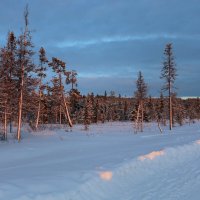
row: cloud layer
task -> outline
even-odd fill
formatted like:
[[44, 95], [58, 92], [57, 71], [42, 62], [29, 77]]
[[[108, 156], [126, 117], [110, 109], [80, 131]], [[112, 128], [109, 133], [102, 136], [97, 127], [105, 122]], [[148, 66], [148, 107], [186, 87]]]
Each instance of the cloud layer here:
[[4, 43], [8, 30], [14, 30], [18, 35], [23, 25], [23, 11], [26, 3], [29, 3], [30, 13], [30, 26], [33, 31], [33, 39], [36, 51], [41, 46], [45, 47], [49, 57], [56, 56], [66, 61], [69, 68], [77, 69], [79, 76], [79, 88], [84, 94], [93, 91], [96, 93], [104, 93], [105, 90], [109, 91], [114, 90], [118, 93], [129, 96], [133, 95], [135, 87], [135, 82], [139, 69], [143, 72], [146, 81], [149, 85], [149, 93], [152, 95], [158, 95], [162, 82], [159, 78], [162, 65], [163, 55], [163, 51], [166, 43], [173, 42], [174, 46], [174, 52], [176, 59], [178, 74], [177, 83], [178, 91], [179, 96], [199, 96], [200, 92], [198, 86], [200, 70], [199, 66], [200, 38], [199, 14], [200, 4], [198, 0], [127, 0], [123, 1], [119, 0], [56, 0], [36, 0], [32, 1], [24, 0], [1, 0], [1, 5], [0, 20], [1, 24], [0, 31], [0, 46]]

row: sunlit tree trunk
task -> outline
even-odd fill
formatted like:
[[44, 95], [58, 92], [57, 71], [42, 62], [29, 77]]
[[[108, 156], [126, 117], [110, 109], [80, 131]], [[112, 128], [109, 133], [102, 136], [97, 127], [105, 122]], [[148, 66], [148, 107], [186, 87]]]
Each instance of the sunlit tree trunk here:
[[40, 117], [41, 103], [41, 99], [42, 93], [41, 88], [42, 80], [40, 80], [39, 91], [39, 101], [37, 115], [35, 127], [37, 130], [38, 126]]
[[61, 95], [63, 103], [62, 105], [63, 105], [64, 112], [66, 119], [68, 122], [70, 127], [74, 126], [73, 125], [70, 117], [68, 108], [65, 97], [62, 84], [62, 77], [60, 72], [59, 74], [60, 88]]
[[18, 109], [18, 121], [17, 136], [17, 140], [20, 141], [21, 137], [21, 127], [22, 117], [22, 113], [23, 97], [23, 93], [24, 77], [24, 65], [22, 64], [21, 80], [20, 89], [20, 95]]

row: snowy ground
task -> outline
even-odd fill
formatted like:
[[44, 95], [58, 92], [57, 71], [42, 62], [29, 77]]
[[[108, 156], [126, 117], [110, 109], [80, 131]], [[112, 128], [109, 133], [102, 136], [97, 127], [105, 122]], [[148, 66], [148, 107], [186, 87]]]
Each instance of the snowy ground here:
[[90, 132], [83, 131], [81, 126], [74, 127], [73, 132], [67, 132], [63, 130], [48, 130], [30, 134], [24, 131], [23, 140], [19, 143], [12, 139], [7, 142], [0, 142], [0, 149], [1, 154], [0, 165], [0, 200], [157, 200], [170, 200], [174, 199], [179, 200], [199, 200], [200, 176], [200, 123], [173, 128], [172, 134], [166, 130], [161, 134], [156, 126], [147, 125], [143, 134], [134, 134], [131, 123], [110, 123], [90, 126]]

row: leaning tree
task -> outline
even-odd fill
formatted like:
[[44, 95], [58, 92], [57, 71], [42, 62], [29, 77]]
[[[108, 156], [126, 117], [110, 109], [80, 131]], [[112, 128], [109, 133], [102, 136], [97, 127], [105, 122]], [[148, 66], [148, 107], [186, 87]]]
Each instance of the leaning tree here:
[[60, 105], [62, 106], [65, 116], [66, 120], [67, 120], [70, 127], [74, 126], [72, 124], [71, 116], [70, 118], [68, 107], [68, 102], [66, 100], [65, 96], [65, 92], [63, 82], [63, 75], [66, 79], [68, 72], [67, 74], [66, 66], [65, 62], [57, 58], [53, 57], [51, 62], [49, 64], [50, 68], [51, 66], [53, 70], [57, 75], [58, 85], [58, 89], [60, 96]]

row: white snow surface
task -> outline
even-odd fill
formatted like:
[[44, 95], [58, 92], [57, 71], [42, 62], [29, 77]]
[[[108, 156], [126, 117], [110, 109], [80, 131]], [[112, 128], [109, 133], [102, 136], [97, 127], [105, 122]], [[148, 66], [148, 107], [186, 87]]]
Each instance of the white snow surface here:
[[181, 127], [177, 126], [170, 132], [166, 127], [161, 135], [156, 125], [145, 124], [145, 129], [143, 133], [134, 134], [133, 125], [127, 121], [123, 123], [111, 123], [91, 125], [89, 131], [84, 131], [82, 126], [78, 125], [74, 127], [72, 132], [67, 132], [63, 129], [47, 130], [29, 133], [27, 129], [23, 128], [23, 138], [20, 143], [16, 142], [10, 134], [8, 142], [0, 142], [0, 200], [158, 200], [199, 200], [200, 176], [200, 122], [191, 125], [187, 124]]

